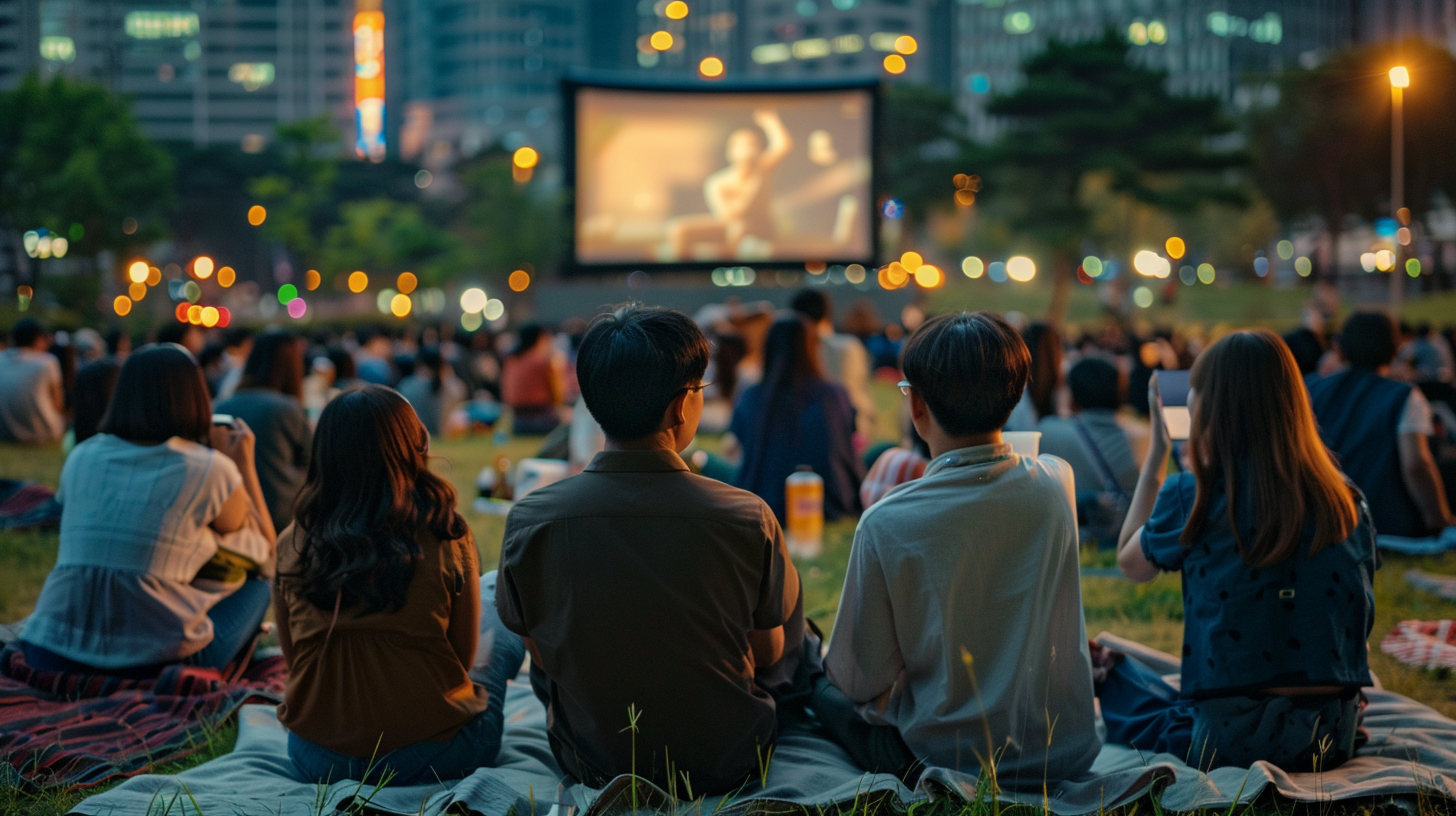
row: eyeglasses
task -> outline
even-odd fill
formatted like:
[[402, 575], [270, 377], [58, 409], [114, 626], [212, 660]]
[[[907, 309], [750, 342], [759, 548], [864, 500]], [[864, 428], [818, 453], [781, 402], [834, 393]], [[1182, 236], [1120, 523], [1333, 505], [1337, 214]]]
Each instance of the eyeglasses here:
[[689, 392], [700, 391], [714, 384], [711, 380], [706, 382], [702, 382], [695, 386], [687, 386], [682, 389], [683, 392]]
[[911, 383], [907, 380], [903, 380], [896, 384], [902, 394], [908, 396], [911, 391]]

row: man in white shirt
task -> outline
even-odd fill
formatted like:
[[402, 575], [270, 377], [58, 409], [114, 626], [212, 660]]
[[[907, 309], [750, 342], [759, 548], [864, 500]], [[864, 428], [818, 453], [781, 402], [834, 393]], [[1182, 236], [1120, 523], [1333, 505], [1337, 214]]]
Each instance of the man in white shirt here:
[[28, 318], [17, 322], [12, 331], [13, 347], [0, 353], [0, 441], [37, 445], [53, 444], [59, 441], [65, 432], [64, 397], [60, 367], [57, 359], [49, 353], [50, 337], [38, 321]]
[[[922, 478], [895, 488], [860, 518], [826, 664], [828, 683], [818, 682], [811, 705], [832, 734], [869, 770], [900, 772], [888, 725], [917, 762], [969, 772], [993, 772], [1000, 787], [1036, 789], [1084, 774], [1101, 749], [1095, 726], [1093, 681], [1080, 594], [1077, 529], [1070, 466], [1055, 457], [1019, 457], [1002, 441], [1001, 430], [1025, 387], [1031, 357], [1019, 335], [1003, 319], [987, 313], [960, 313], [930, 319], [909, 341], [904, 354], [905, 383], [915, 427], [929, 445], [933, 459]], [[844, 698], [855, 705], [846, 717]]]
[[824, 369], [829, 378], [843, 386], [848, 393], [856, 415], [856, 431], [863, 441], [874, 439], [877, 419], [877, 408], [869, 389], [870, 364], [869, 355], [862, 342], [855, 336], [836, 332], [832, 319], [832, 302], [827, 294], [817, 289], [804, 289], [792, 299], [790, 306], [793, 311], [805, 317], [814, 325], [819, 336]]

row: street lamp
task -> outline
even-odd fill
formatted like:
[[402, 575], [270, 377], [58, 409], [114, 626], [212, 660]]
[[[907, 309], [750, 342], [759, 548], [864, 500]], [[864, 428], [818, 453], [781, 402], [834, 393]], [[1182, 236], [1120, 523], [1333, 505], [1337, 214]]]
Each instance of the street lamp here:
[[[1392, 97], [1392, 130], [1391, 179], [1392, 215], [1397, 220], [1397, 230], [1404, 225], [1400, 223], [1400, 214], [1404, 206], [1404, 181], [1403, 92], [1410, 84], [1409, 70], [1402, 65], [1389, 69]], [[1401, 246], [1397, 237], [1394, 248], [1396, 262], [1391, 273], [1389, 298], [1392, 315], [1398, 318], [1404, 295], [1404, 277], [1399, 259]]]

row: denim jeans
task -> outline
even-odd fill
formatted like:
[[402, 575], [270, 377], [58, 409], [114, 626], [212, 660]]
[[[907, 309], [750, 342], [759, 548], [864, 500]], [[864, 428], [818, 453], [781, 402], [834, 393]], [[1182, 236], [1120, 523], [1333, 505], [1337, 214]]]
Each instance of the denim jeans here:
[[[482, 607], [481, 633], [471, 677], [488, 691], [487, 708], [464, 725], [453, 738], [444, 742], [421, 742], [399, 748], [379, 757], [351, 757], [320, 746], [290, 732], [288, 736], [288, 754], [301, 778], [325, 784], [343, 780], [380, 781], [388, 771], [390, 784], [401, 785], [428, 783], [440, 779], [458, 779], [495, 762], [501, 745], [504, 718], [503, 707], [508, 681], [517, 674], [525, 657], [525, 645], [520, 637], [506, 629], [497, 616], [494, 603], [496, 571], [491, 571], [481, 579]], [[481, 660], [482, 653], [488, 654], [488, 663]]]

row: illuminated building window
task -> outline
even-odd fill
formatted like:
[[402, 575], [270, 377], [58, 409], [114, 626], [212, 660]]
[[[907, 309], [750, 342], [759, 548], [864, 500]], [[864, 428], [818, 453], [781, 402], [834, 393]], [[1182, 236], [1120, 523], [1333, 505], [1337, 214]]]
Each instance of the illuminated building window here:
[[199, 16], [194, 12], [168, 11], [148, 11], [138, 10], [129, 12], [125, 15], [123, 27], [127, 35], [135, 39], [160, 39], [196, 36], [200, 30]]

